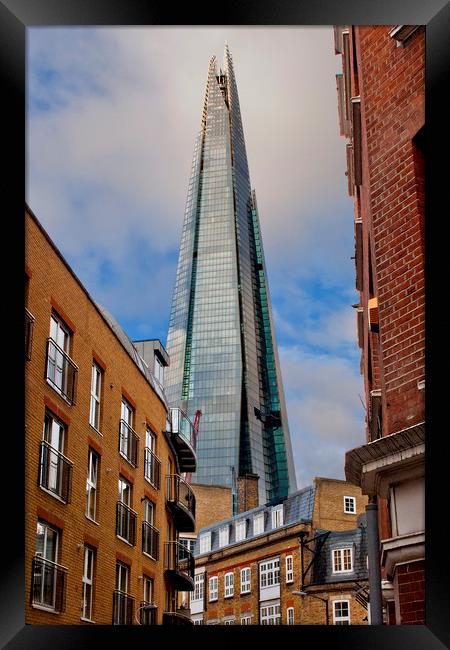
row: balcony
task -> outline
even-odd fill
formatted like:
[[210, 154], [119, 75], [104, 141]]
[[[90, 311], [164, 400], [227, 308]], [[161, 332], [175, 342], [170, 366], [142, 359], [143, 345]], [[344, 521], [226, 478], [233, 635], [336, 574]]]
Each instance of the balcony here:
[[133, 546], [136, 544], [136, 529], [137, 513], [125, 504], [119, 501], [116, 507], [116, 535]]
[[54, 562], [47, 560], [40, 556], [34, 556], [32, 563], [32, 575], [30, 596], [31, 606], [44, 609], [57, 613], [65, 612], [65, 590], [67, 570], [66, 568]]
[[125, 592], [116, 589], [113, 593], [113, 625], [133, 625], [134, 598]]
[[161, 463], [157, 456], [147, 447], [144, 450], [144, 475], [145, 479], [149, 481], [156, 489], [160, 489]]
[[195, 511], [196, 501], [195, 496], [189, 484], [178, 475], [169, 475], [166, 477], [167, 483], [167, 505], [171, 512], [178, 531], [183, 532], [195, 532]]
[[38, 485], [42, 488], [60, 499], [65, 503], [69, 503], [71, 495], [71, 480], [73, 463], [61, 453], [53, 448], [48, 442], [42, 441], [40, 445], [40, 455]]
[[152, 603], [147, 602], [142, 600], [139, 607], [140, 613], [140, 619], [139, 621], [141, 625], [156, 625], [157, 606]]
[[191, 553], [187, 551], [185, 546], [176, 541], [165, 542], [165, 547], [164, 568], [166, 573], [170, 579], [174, 588], [178, 591], [194, 591], [194, 570], [195, 568], [194, 559]]
[[155, 560], [158, 560], [159, 556], [159, 531], [153, 526], [147, 522], [142, 522], [142, 551], [149, 556]]
[[25, 308], [25, 360], [31, 360], [31, 353], [33, 336], [34, 324], [35, 319], [33, 315]]
[[193, 426], [191, 422], [180, 408], [171, 408], [170, 413], [171, 431], [169, 432], [173, 444], [176, 450], [180, 466], [180, 471], [190, 473], [196, 471], [196, 443]]
[[163, 625], [182, 625], [186, 626], [195, 625], [190, 617], [190, 610], [179, 609], [173, 612], [163, 612]]
[[119, 427], [119, 452], [133, 467], [137, 467], [138, 457], [138, 448], [139, 438], [135, 431], [123, 420], [120, 420]]
[[66, 352], [59, 347], [53, 339], [49, 338], [47, 342], [46, 369], [46, 378], [50, 385], [71, 405], [76, 404], [76, 391], [78, 368]]

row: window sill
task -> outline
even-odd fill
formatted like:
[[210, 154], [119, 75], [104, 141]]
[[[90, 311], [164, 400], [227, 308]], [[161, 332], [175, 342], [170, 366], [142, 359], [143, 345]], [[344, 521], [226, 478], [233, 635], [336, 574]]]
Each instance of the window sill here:
[[211, 599], [207, 602], [211, 603], [218, 602], [218, 597], [216, 598]]
[[47, 494], [51, 496], [58, 501], [64, 505], [67, 505], [67, 502], [65, 501], [59, 496], [50, 490], [47, 489], [41, 485], [39, 485], [40, 489]]
[[133, 544], [124, 538], [117, 534], [116, 535], [117, 539], [121, 540], [122, 541], [128, 545], [128, 546], [133, 547], [136, 545], [134, 544]]
[[155, 490], [158, 490], [160, 488], [148, 478], [144, 475], [144, 478], [148, 484], [149, 483]]
[[125, 459], [130, 466], [134, 469], [136, 469], [137, 465], [136, 465], [121, 451], [119, 451], [119, 455], [124, 459]]
[[[87, 515], [85, 513], [85, 518], [92, 523], [98, 526], [101, 525], [97, 521], [91, 518]], [[88, 620], [90, 619], [86, 619], [84, 620]]]
[[73, 406], [75, 402], [72, 401], [63, 395], [62, 393], [55, 384], [53, 384], [46, 376], [46, 381], [47, 385], [51, 387], [54, 393], [56, 393], [60, 398], [63, 402], [69, 406]]
[[[150, 559], [154, 560], [152, 561], [157, 561], [157, 559], [144, 551], [142, 551], [143, 555], [144, 555]], [[120, 539], [122, 539], [121, 537]]]
[[[90, 428], [94, 430], [99, 436], [103, 437], [103, 434], [95, 427], [90, 423], [89, 424]], [[88, 621], [88, 619], [82, 619], [80, 620], [84, 620]]]
[[36, 603], [32, 603], [31, 606], [35, 609], [47, 612], [48, 613], [54, 614], [58, 614], [61, 613], [54, 608], [49, 606], [41, 605], [40, 605]]
[[97, 623], [93, 620], [82, 617], [80, 617], [80, 620], [87, 623], [95, 624]]
[[249, 591], [242, 591], [241, 590], [240, 595], [243, 596], [251, 594], [251, 590], [247, 590]]
[[228, 600], [234, 598], [234, 594], [229, 595], [225, 596], [224, 595], [224, 600]]

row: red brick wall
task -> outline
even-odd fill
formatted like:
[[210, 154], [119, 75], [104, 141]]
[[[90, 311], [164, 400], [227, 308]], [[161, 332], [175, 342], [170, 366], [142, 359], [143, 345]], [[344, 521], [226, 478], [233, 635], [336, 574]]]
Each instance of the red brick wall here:
[[[383, 396], [383, 435], [387, 435], [424, 420], [424, 392], [417, 389], [417, 381], [424, 378], [424, 277], [423, 232], [423, 169], [412, 140], [424, 122], [424, 28], [420, 28], [399, 48], [389, 34], [390, 28], [386, 26], [362, 26], [355, 28], [355, 42], [357, 55], [362, 121], [363, 183], [361, 190], [361, 207], [365, 238], [364, 243], [365, 273], [362, 305], [366, 308], [368, 297], [368, 249], [370, 241], [374, 274], [374, 287], [378, 300], [380, 328], [379, 345], [380, 379]], [[365, 325], [364, 367], [367, 375], [368, 353], [367, 313]], [[370, 388], [366, 380], [366, 398]]]
[[397, 566], [395, 581], [397, 589], [396, 590], [398, 597], [398, 606], [396, 602], [396, 608], [397, 616], [401, 618], [397, 622], [401, 624], [425, 624], [425, 564], [423, 560], [409, 564]]

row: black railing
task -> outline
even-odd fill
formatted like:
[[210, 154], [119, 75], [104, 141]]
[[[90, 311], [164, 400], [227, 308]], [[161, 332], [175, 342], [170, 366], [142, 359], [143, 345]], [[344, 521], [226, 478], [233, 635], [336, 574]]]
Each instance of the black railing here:
[[127, 541], [129, 543], [134, 546], [136, 543], [136, 529], [137, 513], [123, 503], [119, 501], [116, 508], [116, 535]]
[[116, 589], [113, 593], [113, 625], [133, 625], [133, 620], [134, 598], [125, 592]]
[[167, 483], [167, 499], [169, 502], [173, 502], [186, 508], [195, 520], [195, 515], [196, 501], [194, 493], [189, 484], [178, 475], [169, 475], [166, 477]]
[[129, 463], [135, 467], [137, 467], [138, 459], [138, 446], [139, 438], [135, 431], [123, 420], [120, 420], [119, 427], [119, 452], [127, 459]]
[[142, 551], [157, 561], [159, 557], [159, 531], [153, 526], [147, 522], [142, 522]]
[[65, 589], [67, 570], [66, 568], [54, 562], [47, 560], [40, 556], [34, 556], [32, 563], [32, 575], [30, 597], [31, 605], [47, 608], [59, 613], [65, 611]]
[[53, 448], [48, 442], [42, 441], [40, 445], [40, 457], [39, 466], [38, 485], [48, 491], [56, 495], [66, 503], [70, 503], [71, 491], [72, 462], [61, 453]]
[[155, 488], [159, 489], [160, 487], [161, 463], [157, 456], [147, 447], [146, 447], [144, 451], [144, 476]]
[[33, 336], [34, 324], [35, 319], [33, 315], [25, 308], [25, 359], [30, 361], [31, 357], [31, 353]]
[[194, 580], [195, 566], [194, 558], [191, 552], [188, 551], [184, 545], [176, 541], [165, 542], [165, 553], [164, 566], [165, 570], [172, 571], [185, 576], [189, 578], [193, 581]]
[[140, 625], [156, 625], [157, 606], [152, 603], [147, 602], [143, 600], [140, 604]]
[[52, 338], [48, 338], [47, 343], [46, 376], [47, 380], [57, 392], [61, 394], [70, 404], [75, 404], [76, 396], [76, 391], [78, 368], [66, 352], [59, 347]]

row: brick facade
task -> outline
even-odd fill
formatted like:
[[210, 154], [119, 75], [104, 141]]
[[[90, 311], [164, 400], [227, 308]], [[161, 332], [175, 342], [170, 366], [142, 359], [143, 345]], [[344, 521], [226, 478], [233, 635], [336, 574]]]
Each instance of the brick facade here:
[[[113, 594], [116, 583], [116, 560], [126, 563], [130, 570], [127, 592], [134, 598], [133, 618], [143, 598], [143, 575], [154, 579], [153, 601], [158, 604], [156, 622], [161, 624], [163, 612], [170, 608], [173, 586], [164, 571], [165, 542], [178, 538], [175, 522], [166, 505], [166, 477], [169, 462], [176, 472], [177, 458], [165, 432], [168, 409], [163, 399], [156, 392], [31, 212], [27, 208], [26, 213], [26, 307], [34, 318], [31, 357], [26, 363], [25, 511], [26, 515], [25, 533], [26, 623], [41, 624], [80, 624], [85, 543], [95, 550], [92, 622], [111, 625], [113, 616]], [[57, 563], [67, 569], [65, 589], [65, 608], [58, 614], [31, 604], [32, 561], [36, 550], [36, 533], [38, 519], [49, 524], [59, 531]], [[63, 454], [72, 464], [70, 500], [66, 503], [38, 484], [40, 453], [46, 412], [65, 424]], [[47, 381], [46, 346], [50, 331], [50, 319], [53, 312], [57, 313], [71, 330], [69, 355], [77, 367], [76, 401], [72, 405]], [[128, 543], [116, 536], [116, 514], [119, 475], [132, 484], [131, 507], [137, 514], [135, 545]], [[136, 468], [119, 453], [119, 426], [122, 396], [133, 406], [133, 427], [139, 438], [139, 448]], [[145, 496], [154, 506], [154, 525], [159, 531], [158, 559], [153, 559], [142, 551], [142, 527]], [[145, 430], [150, 426], [156, 438], [155, 452], [161, 463], [160, 486], [156, 487], [144, 478]], [[86, 488], [88, 472], [88, 454], [90, 447], [98, 454], [97, 503], [95, 522], [86, 515]], [[91, 375], [93, 359], [102, 368], [99, 430], [90, 425]]]

